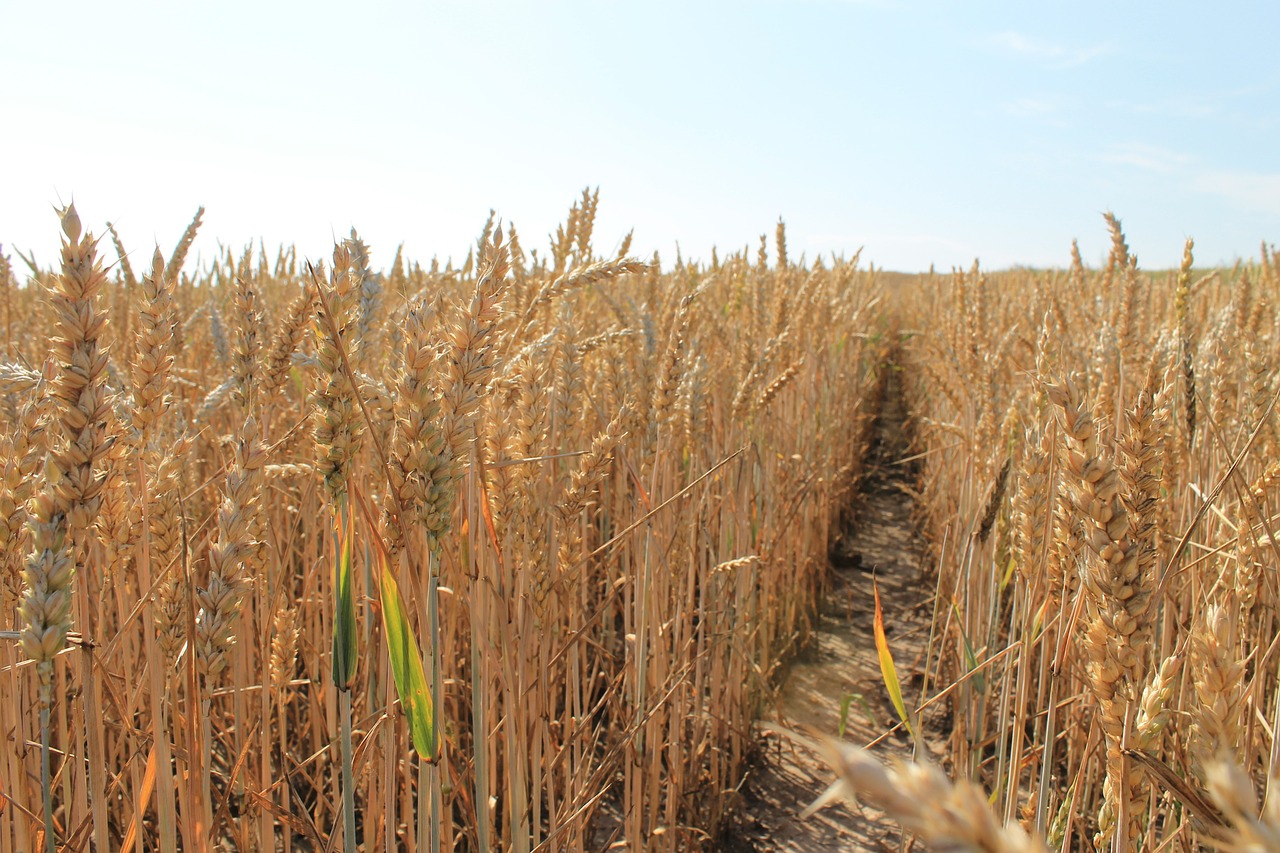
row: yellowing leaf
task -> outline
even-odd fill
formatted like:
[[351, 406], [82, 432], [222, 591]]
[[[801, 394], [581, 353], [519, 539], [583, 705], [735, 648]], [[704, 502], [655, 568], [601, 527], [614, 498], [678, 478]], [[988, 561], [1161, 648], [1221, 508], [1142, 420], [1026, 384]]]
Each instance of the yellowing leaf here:
[[892, 702], [901, 720], [914, 737], [914, 731], [904, 703], [901, 687], [885, 633], [881, 603], [877, 583], [873, 582], [875, 608], [874, 627], [874, 637], [883, 679]]
[[1014, 575], [1016, 565], [1015, 560], [1011, 555], [1004, 573], [999, 584], [999, 590], [1002, 595], [1012, 579]]
[[1032, 642], [1036, 641], [1040, 636], [1044, 627], [1044, 620], [1048, 604], [1047, 598], [1041, 605], [1036, 612], [1034, 618], [1031, 631], [1031, 638]]
[[396, 689], [408, 721], [415, 750], [424, 761], [435, 762], [438, 750], [438, 743], [434, 726], [433, 700], [417, 642], [402, 598], [385, 553], [380, 549], [375, 549], [380, 569], [381, 605], [384, 631]]

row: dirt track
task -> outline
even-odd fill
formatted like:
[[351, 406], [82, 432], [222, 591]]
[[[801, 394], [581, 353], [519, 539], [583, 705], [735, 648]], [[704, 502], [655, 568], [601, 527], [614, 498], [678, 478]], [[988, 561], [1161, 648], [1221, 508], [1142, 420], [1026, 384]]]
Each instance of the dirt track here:
[[[907, 414], [898, 382], [891, 377], [876, 425], [875, 438], [852, 520], [832, 549], [832, 579], [809, 648], [792, 664], [777, 694], [775, 724], [816, 740], [838, 735], [842, 702], [850, 696], [844, 740], [866, 746], [898, 721], [884, 687], [872, 635], [874, 614], [873, 574], [879, 585], [887, 635], [909, 705], [918, 698], [934, 591], [920, 569], [922, 549], [913, 516], [906, 436]], [[829, 806], [804, 822], [798, 814], [821, 794], [835, 777], [818, 755], [781, 734], [768, 733], [760, 763], [751, 770], [741, 791], [743, 800], [737, 819], [718, 848], [726, 853], [753, 851], [788, 851], [792, 853], [862, 850], [898, 850], [900, 834], [896, 826], [870, 808], [839, 804]], [[878, 755], [909, 755], [910, 744], [906, 734], [897, 734], [876, 747]]]

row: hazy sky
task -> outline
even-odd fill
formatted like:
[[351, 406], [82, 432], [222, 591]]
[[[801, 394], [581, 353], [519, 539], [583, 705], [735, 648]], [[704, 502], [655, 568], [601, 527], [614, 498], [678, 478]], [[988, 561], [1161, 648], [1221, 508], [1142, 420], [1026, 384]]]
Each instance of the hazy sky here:
[[889, 268], [1067, 264], [1071, 238], [1079, 238], [1086, 262], [1101, 261], [1107, 241], [1101, 211], [1117, 212], [1143, 267], [1176, 265], [1185, 236], [1194, 236], [1203, 264], [1255, 256], [1261, 240], [1280, 242], [1280, 70], [1275, 48], [1280, 4], [893, 2], [803, 0], [725, 4], [645, 2], [249, 3], [11, 2], [0, 4], [0, 242], [52, 261], [59, 235], [52, 205], [71, 198], [94, 231], [113, 220], [134, 256], [170, 250], [198, 205], [207, 206], [201, 252], [262, 237], [320, 258], [354, 224], [373, 247], [375, 267], [386, 263], [400, 241], [411, 258], [464, 257], [491, 207], [519, 227], [525, 247], [541, 246], [585, 185], [602, 188], [595, 244], [606, 252], [633, 226], [635, 251], [699, 257], [751, 243], [785, 217], [793, 257], [865, 248], [863, 258]]

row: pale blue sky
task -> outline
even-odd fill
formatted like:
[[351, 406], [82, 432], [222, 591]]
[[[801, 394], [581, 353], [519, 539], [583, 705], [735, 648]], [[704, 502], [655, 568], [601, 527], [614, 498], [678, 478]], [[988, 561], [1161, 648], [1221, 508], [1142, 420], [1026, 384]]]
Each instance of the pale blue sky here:
[[491, 207], [516, 224], [526, 247], [540, 246], [584, 186], [601, 186], [596, 245], [606, 251], [634, 225], [634, 251], [707, 257], [711, 246], [741, 248], [786, 218], [792, 255], [864, 250], [864, 259], [892, 269], [1011, 264], [1066, 265], [1073, 236], [1090, 263], [1102, 259], [1107, 241], [1101, 211], [1117, 212], [1144, 267], [1175, 265], [1190, 234], [1203, 264], [1256, 255], [1259, 241], [1280, 242], [1280, 72], [1275, 46], [1280, 4], [908, 2], [836, 0], [737, 3], [481, 2], [466, 3], [257, 3], [9, 2], [0, 7], [0, 242], [52, 261], [59, 233], [51, 205], [74, 197], [84, 220], [97, 230], [112, 219], [134, 255], [171, 248], [198, 204], [208, 207], [200, 250], [257, 239], [294, 242], [312, 258], [326, 255], [333, 237], [356, 225], [383, 265], [402, 240], [410, 257], [465, 256]]

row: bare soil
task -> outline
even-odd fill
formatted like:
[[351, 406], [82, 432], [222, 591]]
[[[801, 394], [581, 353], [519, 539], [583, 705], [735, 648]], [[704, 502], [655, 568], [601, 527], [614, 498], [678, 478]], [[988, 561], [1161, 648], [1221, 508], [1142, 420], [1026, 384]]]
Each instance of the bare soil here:
[[[890, 377], [875, 428], [875, 437], [852, 519], [831, 548], [831, 582], [808, 647], [791, 665], [776, 695], [774, 722], [767, 724], [761, 754], [741, 787], [742, 806], [716, 848], [727, 853], [758, 851], [817, 853], [823, 851], [898, 850], [902, 839], [897, 826], [869, 807], [833, 803], [805, 821], [798, 814], [822, 794], [835, 776], [822, 757], [774, 728], [793, 731], [815, 741], [839, 736], [842, 704], [847, 703], [843, 740], [867, 746], [893, 727], [898, 719], [883, 684], [873, 637], [874, 606], [873, 579], [879, 584], [886, 633], [909, 706], [919, 701], [932, 609], [933, 587], [921, 566], [923, 547], [913, 516], [912, 477], [907, 438], [907, 414], [896, 375]], [[911, 743], [905, 732], [898, 732], [872, 748], [878, 755], [910, 757]], [[936, 714], [925, 721], [925, 748], [941, 753], [945, 720]]]

